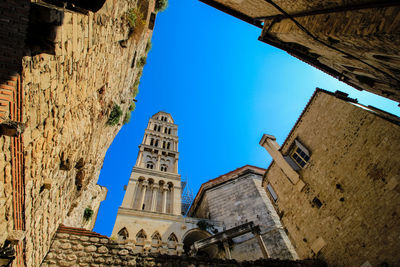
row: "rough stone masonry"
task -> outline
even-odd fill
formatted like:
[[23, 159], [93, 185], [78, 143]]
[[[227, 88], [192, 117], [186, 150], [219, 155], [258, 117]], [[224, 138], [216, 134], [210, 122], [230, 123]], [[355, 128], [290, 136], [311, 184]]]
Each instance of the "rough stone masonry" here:
[[[132, 102], [134, 85], [140, 78], [142, 67], [137, 64], [138, 59], [146, 56], [146, 46], [152, 35], [152, 29], [148, 25], [154, 9], [154, 1], [107, 1], [98, 13], [89, 12], [85, 14], [48, 8], [25, 1], [6, 0], [0, 3], [6, 21], [17, 26], [12, 28], [1, 22], [1, 28], [9, 31], [10, 39], [2, 40], [1, 45], [5, 58], [12, 59], [5, 69], [1, 65], [2, 81], [0, 100], [0, 110], [7, 110], [0, 119], [8, 117], [15, 121], [22, 120], [26, 128], [22, 135], [15, 137], [1, 135], [0, 140], [0, 176], [4, 182], [0, 182], [0, 245], [10, 239], [18, 244], [16, 264], [20, 266], [38, 266], [49, 249], [51, 241], [60, 223], [81, 227], [92, 228], [96, 213], [89, 222], [83, 218], [84, 209], [89, 208], [96, 211], [100, 202], [105, 196], [106, 190], [96, 184], [106, 151], [122, 125], [122, 118], [117, 126], [106, 126], [113, 105], [119, 105], [124, 115]], [[127, 11], [136, 7], [142, 12], [145, 24], [133, 34], [126, 17]], [[2, 97], [10, 91], [14, 94], [9, 97]], [[12, 91], [7, 88], [15, 86], [18, 90]], [[23, 232], [15, 239], [17, 231]]]

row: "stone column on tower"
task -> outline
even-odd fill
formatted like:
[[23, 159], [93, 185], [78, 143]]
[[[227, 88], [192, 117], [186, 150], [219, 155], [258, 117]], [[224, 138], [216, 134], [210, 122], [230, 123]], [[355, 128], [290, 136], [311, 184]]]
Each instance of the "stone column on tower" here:
[[158, 192], [158, 185], [153, 185], [152, 199], [151, 206], [151, 211], [156, 211], [157, 198]]
[[125, 208], [133, 208], [133, 204], [135, 193], [136, 185], [136, 181], [132, 179], [133, 180], [129, 180], [129, 181], [126, 191], [123, 201], [122, 205], [121, 206]]
[[167, 201], [167, 196], [168, 186], [164, 185], [162, 188], [163, 197], [162, 206], [162, 213], [166, 213]]
[[143, 181], [142, 185], [141, 196], [139, 204], [139, 210], [143, 210], [143, 206], [145, 197], [148, 184], [147, 181]]

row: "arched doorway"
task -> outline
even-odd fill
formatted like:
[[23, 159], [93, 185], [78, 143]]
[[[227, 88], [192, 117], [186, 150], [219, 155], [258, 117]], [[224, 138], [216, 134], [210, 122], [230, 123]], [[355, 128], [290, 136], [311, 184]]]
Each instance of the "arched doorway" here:
[[[211, 236], [211, 234], [206, 231], [197, 228], [189, 230], [184, 236], [183, 239], [183, 247], [184, 251], [188, 256], [190, 250], [193, 243], [197, 241]], [[204, 256], [210, 258], [214, 258], [217, 256], [218, 252], [218, 247], [217, 245], [213, 245], [209, 247], [208, 247], [197, 252], [198, 257], [199, 256]]]

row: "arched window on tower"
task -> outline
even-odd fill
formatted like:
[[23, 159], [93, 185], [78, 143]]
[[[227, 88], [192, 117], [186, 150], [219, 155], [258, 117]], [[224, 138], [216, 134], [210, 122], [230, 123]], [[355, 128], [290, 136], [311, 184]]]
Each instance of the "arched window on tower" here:
[[171, 134], [171, 128], [168, 129], [168, 134]]
[[166, 172], [167, 172], [168, 167], [166, 166], [168, 165], [163, 164], [162, 166], [161, 164], [160, 170]]
[[168, 130], [169, 129], [165, 127], [164, 129], [164, 133], [167, 133]]
[[161, 235], [156, 231], [152, 236], [152, 242], [151, 246], [154, 247], [160, 247], [162, 243]]
[[129, 235], [129, 234], [126, 228], [125, 227], [123, 228], [118, 232], [117, 237], [118, 237], [118, 241], [124, 241], [128, 239]]
[[162, 146], [164, 150], [166, 147], [166, 141], [163, 141], [163, 146]]
[[170, 233], [172, 234], [168, 237], [167, 246], [168, 244], [168, 249], [176, 249], [176, 248], [178, 244], [178, 240], [175, 234], [174, 233]]
[[170, 144], [172, 143], [168, 142], [167, 147], [167, 149], [170, 149]]
[[153, 128], [154, 131], [158, 130], [157, 129], [157, 125], [155, 124]]
[[155, 146], [158, 147], [159, 140], [157, 139], [155, 142]]
[[157, 131], [160, 132], [161, 130], [161, 126], [159, 124]]
[[151, 169], [153, 169], [154, 168], [154, 164], [151, 162], [147, 162], [146, 167], [146, 168]]
[[147, 236], [144, 230], [143, 229], [139, 231], [136, 236], [136, 246], [144, 246], [145, 242], [147, 238]]
[[151, 138], [150, 145], [153, 146], [154, 144], [154, 140], [155, 139]]

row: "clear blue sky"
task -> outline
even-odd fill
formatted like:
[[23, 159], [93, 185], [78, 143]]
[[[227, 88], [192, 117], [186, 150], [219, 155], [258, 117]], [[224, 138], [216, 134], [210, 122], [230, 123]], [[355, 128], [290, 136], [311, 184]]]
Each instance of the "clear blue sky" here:
[[195, 195], [202, 183], [244, 165], [249, 164], [267, 168], [271, 160], [267, 152], [258, 144], [263, 133], [274, 134], [281, 145], [317, 86], [330, 91], [342, 90], [363, 104], [372, 105], [400, 116], [400, 110], [394, 102], [363, 91], [363, 93], [352, 88], [275, 48], [267, 45], [257, 40], [261, 30], [202, 3], [195, 0], [170, 0], [169, 8], [165, 12], [158, 14], [152, 41], [153, 47], [149, 54], [139, 89], [137, 106], [128, 125], [123, 126], [107, 153], [98, 183], [108, 188], [107, 199], [102, 203], [94, 230], [105, 235], [111, 234], [118, 208], [122, 202], [124, 193], [123, 186], [127, 185], [148, 120], [152, 115], [161, 110], [171, 113], [178, 126], [180, 159], [179, 164], [179, 171], [182, 177], [187, 177]]

